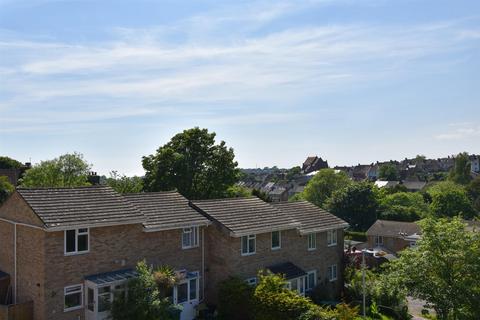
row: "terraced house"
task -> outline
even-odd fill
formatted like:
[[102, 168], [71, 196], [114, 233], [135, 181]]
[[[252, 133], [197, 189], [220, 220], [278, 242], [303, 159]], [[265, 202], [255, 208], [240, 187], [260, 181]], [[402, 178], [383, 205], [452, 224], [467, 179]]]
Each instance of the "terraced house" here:
[[0, 304], [16, 304], [33, 300], [34, 319], [106, 319], [109, 315], [109, 307], [115, 292], [126, 290], [126, 282], [136, 275], [134, 269], [137, 262], [144, 259], [151, 265], [170, 265], [181, 275], [182, 281], [173, 289], [173, 301], [183, 306], [182, 319], [194, 319], [195, 308], [200, 302], [215, 303], [218, 283], [229, 276], [240, 276], [254, 285], [258, 269], [267, 269], [285, 275], [291, 289], [303, 294], [320, 284], [334, 297], [341, 285], [343, 230], [346, 225], [343, 221], [306, 202], [270, 205], [256, 198], [198, 201], [190, 202], [176, 192], [141, 193], [122, 196], [106, 186], [77, 188], [19, 189], [0, 207], [0, 275], [7, 275], [8, 282], [0, 279]]

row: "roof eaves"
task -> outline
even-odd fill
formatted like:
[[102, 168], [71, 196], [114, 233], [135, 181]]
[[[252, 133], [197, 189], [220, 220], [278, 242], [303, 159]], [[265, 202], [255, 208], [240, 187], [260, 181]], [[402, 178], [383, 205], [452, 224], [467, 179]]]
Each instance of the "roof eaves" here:
[[74, 225], [67, 225], [51, 227], [46, 226], [45, 230], [48, 232], [62, 231], [74, 229], [85, 228], [107, 227], [112, 226], [126, 225], [137, 224], [142, 224], [145, 222], [145, 218], [141, 220], [131, 220], [119, 222], [115, 222], [95, 223], [96, 222]]
[[302, 229], [304, 228], [299, 228], [299, 231], [301, 235], [305, 235], [311, 233], [316, 233], [321, 232], [338, 229], [343, 228], [348, 228], [350, 224], [346, 223], [341, 223], [339, 224], [333, 225], [328, 227], [308, 228]]
[[212, 222], [210, 221], [204, 221], [206, 222], [194, 223], [195, 224], [184, 222], [186, 223], [171, 224], [167, 224], [163, 226], [155, 227], [146, 227], [144, 223], [144, 227], [143, 231], [146, 232], [153, 232], [164, 231], [173, 230], [191, 227], [195, 227], [208, 226], [212, 224]]

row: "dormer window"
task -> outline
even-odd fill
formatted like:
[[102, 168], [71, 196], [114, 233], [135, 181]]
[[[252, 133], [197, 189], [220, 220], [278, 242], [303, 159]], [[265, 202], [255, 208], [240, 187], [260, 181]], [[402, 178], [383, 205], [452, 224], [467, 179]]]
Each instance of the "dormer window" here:
[[65, 240], [64, 251], [65, 255], [72, 255], [85, 253], [89, 252], [89, 228], [80, 228], [78, 229], [65, 230], [64, 236]]

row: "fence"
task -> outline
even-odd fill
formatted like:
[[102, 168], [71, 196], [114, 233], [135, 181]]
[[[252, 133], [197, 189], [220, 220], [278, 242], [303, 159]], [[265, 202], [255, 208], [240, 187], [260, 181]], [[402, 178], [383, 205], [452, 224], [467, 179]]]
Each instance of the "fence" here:
[[10, 305], [0, 305], [0, 320], [33, 320], [33, 302], [31, 301], [29, 302], [21, 303]]

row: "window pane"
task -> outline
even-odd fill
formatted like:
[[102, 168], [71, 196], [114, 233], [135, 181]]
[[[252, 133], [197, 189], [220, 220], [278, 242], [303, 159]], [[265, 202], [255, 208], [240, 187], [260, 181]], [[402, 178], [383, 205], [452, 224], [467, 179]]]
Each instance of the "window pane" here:
[[79, 235], [78, 238], [78, 252], [87, 251], [88, 251], [88, 235], [84, 234], [86, 235]]
[[67, 230], [65, 234], [66, 238], [66, 252], [74, 252], [76, 251], [76, 247], [75, 243], [76, 239], [76, 231], [74, 230]]
[[304, 294], [303, 293], [305, 292], [304, 285], [305, 281], [305, 277], [303, 277], [299, 279], [300, 285], [300, 291], [299, 289], [300, 293]]
[[184, 283], [177, 286], [177, 303], [182, 303], [188, 300], [188, 287], [187, 283]]
[[81, 292], [76, 293], [70, 294], [65, 295], [65, 309], [81, 306], [82, 302], [82, 296]]
[[105, 311], [110, 310], [111, 304], [110, 293], [107, 294], [99, 295], [98, 296], [98, 312], [102, 312]]
[[255, 237], [254, 239], [250, 239], [249, 241], [249, 245], [248, 252], [251, 253], [255, 252]]
[[298, 288], [297, 283], [297, 279], [293, 279], [295, 280], [291, 280], [290, 283], [291, 284], [290, 287], [291, 290], [297, 291]]
[[79, 229], [78, 232], [79, 233], [88, 233], [88, 228], [81, 228], [83, 229]]
[[189, 247], [191, 246], [190, 239], [191, 239], [190, 236], [190, 232], [184, 232], [182, 238], [182, 246], [185, 247]]
[[190, 282], [190, 288], [189, 299], [192, 300], [196, 299], [197, 297], [197, 279], [191, 279]]
[[243, 236], [242, 239], [242, 253], [248, 253], [248, 238], [245, 236]]
[[310, 273], [309, 275], [308, 273], [308, 289], [311, 289], [315, 287], [315, 275], [314, 273]]
[[87, 293], [87, 307], [90, 311], [94, 311], [94, 290], [92, 288], [88, 288]]
[[272, 233], [272, 248], [276, 248], [280, 247], [280, 233], [279, 231], [275, 231], [273, 232]]

